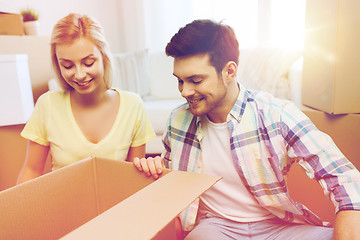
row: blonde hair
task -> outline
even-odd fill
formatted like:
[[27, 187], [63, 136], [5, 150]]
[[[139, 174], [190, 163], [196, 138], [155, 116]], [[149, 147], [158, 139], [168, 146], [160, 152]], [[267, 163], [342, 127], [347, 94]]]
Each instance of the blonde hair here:
[[51, 54], [52, 64], [56, 75], [61, 86], [65, 90], [71, 90], [72, 88], [65, 80], [62, 76], [58, 60], [56, 54], [56, 48], [57, 44], [67, 44], [73, 42], [81, 37], [85, 37], [94, 43], [101, 53], [103, 59], [104, 75], [104, 81], [107, 89], [111, 88], [112, 82], [112, 71], [111, 54], [110, 49], [108, 43], [105, 38], [104, 32], [102, 27], [97, 20], [86, 15], [72, 13], [59, 20], [53, 29], [51, 39]]

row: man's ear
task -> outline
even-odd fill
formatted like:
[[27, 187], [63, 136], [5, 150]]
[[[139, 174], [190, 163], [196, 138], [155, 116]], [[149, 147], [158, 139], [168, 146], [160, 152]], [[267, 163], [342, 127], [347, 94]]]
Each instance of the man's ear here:
[[222, 73], [224, 80], [229, 81], [233, 80], [236, 76], [237, 72], [237, 65], [234, 61], [230, 61], [228, 62], [227, 62], [222, 71]]

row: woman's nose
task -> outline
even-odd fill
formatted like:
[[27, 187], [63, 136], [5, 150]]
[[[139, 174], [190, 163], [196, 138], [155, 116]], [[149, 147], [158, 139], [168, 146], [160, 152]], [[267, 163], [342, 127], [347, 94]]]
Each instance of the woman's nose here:
[[84, 79], [86, 76], [86, 71], [83, 69], [85, 68], [79, 67], [76, 68], [75, 77], [74, 75], [75, 79], [80, 80]]

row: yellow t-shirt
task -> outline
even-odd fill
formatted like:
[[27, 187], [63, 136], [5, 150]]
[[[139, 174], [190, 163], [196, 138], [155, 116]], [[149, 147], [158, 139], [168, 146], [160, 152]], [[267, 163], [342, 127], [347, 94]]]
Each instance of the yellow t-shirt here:
[[70, 96], [69, 92], [57, 91], [44, 93], [38, 100], [33, 113], [20, 135], [25, 138], [45, 146], [50, 145], [50, 151], [52, 158], [53, 170], [60, 168], [90, 156], [99, 157], [122, 161], [126, 160], [127, 154], [130, 147], [134, 147], [142, 145], [148, 142], [155, 137], [155, 135], [141, 99], [137, 94], [125, 91], [114, 89], [120, 96], [120, 105], [117, 117], [112, 128], [106, 137], [99, 142], [95, 144], [87, 140], [78, 125], [73, 115], [70, 102]]

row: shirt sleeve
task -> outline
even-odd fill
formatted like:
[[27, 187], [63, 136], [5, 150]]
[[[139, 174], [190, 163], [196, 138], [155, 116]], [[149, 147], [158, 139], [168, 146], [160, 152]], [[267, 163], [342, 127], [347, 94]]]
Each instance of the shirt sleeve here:
[[281, 131], [287, 145], [289, 157], [297, 159], [299, 164], [304, 168], [308, 176], [318, 181], [323, 188], [326, 195], [328, 195], [334, 204], [337, 212], [343, 210], [360, 210], [360, 173], [354, 166], [342, 153], [336, 146], [331, 137], [317, 129], [308, 117], [294, 105], [290, 103], [285, 105], [281, 114]]
[[155, 133], [153, 129], [147, 113], [142, 101], [139, 97], [138, 102], [138, 109], [136, 123], [134, 137], [132, 142], [131, 147], [134, 147], [139, 146], [145, 144], [154, 138], [155, 138]]
[[47, 137], [46, 125], [49, 114], [49, 96], [48, 94], [44, 94], [39, 97], [37, 101], [33, 112], [31, 116], [21, 133], [21, 136], [32, 141], [37, 143], [41, 145], [48, 146], [49, 144]]

